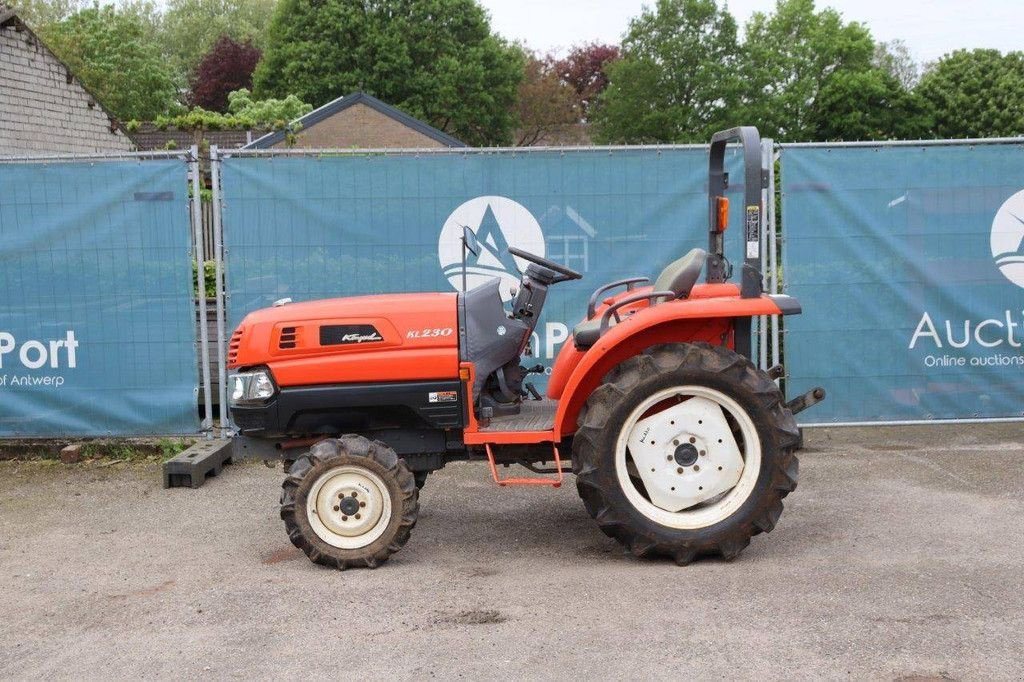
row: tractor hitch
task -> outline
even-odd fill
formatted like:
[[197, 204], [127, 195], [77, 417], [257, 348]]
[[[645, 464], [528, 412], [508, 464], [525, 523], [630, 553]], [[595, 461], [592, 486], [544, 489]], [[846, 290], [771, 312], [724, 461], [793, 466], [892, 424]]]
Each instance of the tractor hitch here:
[[794, 415], [820, 402], [825, 398], [826, 394], [824, 389], [820, 387], [816, 387], [786, 403], [786, 407]]

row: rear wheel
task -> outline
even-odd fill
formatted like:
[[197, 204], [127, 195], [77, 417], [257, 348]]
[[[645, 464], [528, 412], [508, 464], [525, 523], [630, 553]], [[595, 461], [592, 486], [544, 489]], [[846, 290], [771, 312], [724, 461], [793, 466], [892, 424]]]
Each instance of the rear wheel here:
[[314, 562], [342, 569], [353, 567], [377, 567], [406, 543], [415, 524], [418, 512], [418, 493], [412, 474], [391, 448], [382, 443], [350, 434], [341, 438], [320, 441], [305, 455], [294, 462], [283, 484], [281, 512], [290, 540]]
[[618, 365], [591, 396], [581, 414], [573, 445], [573, 464], [579, 492], [587, 508], [606, 534], [620, 541], [638, 556], [669, 556], [682, 565], [701, 555], [737, 556], [755, 533], [772, 531], [782, 511], [782, 499], [796, 487], [798, 464], [793, 452], [799, 438], [793, 415], [784, 407], [782, 394], [772, 380], [743, 357], [728, 349], [704, 344], [668, 344], [657, 346]]

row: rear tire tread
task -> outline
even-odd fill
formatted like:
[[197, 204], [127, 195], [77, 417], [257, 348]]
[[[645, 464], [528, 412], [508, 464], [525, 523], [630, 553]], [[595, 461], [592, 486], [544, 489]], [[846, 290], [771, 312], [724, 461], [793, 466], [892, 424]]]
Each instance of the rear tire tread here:
[[[578, 416], [578, 430], [574, 437], [572, 463], [577, 482], [577, 489], [586, 509], [605, 534], [619, 541], [633, 554], [640, 557], [665, 556], [684, 566], [700, 556], [717, 555], [728, 561], [737, 557], [749, 543], [752, 535], [773, 531], [783, 510], [782, 499], [796, 488], [799, 470], [795, 450], [801, 438], [792, 412], [785, 408], [783, 395], [772, 379], [752, 365], [746, 358], [727, 348], [703, 343], [673, 343], [658, 345], [622, 362], [607, 374], [602, 385], [591, 394]], [[611, 500], [606, 489], [609, 472], [602, 471], [600, 443], [607, 441], [613, 413], [635, 388], [651, 376], [693, 369], [713, 374], [753, 399], [766, 417], [768, 434], [759, 432], [763, 442], [767, 434], [775, 448], [770, 480], [752, 512], [730, 531], [704, 541], [671, 541], [638, 523]], [[770, 443], [762, 443], [763, 452]]]

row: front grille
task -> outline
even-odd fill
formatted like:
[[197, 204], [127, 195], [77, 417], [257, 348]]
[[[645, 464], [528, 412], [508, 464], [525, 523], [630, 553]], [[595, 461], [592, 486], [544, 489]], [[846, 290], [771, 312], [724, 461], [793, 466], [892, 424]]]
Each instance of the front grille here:
[[297, 344], [298, 333], [296, 327], [284, 327], [281, 331], [279, 342], [279, 349], [291, 349], [296, 348]]
[[241, 326], [232, 335], [229, 342], [227, 357], [228, 366], [233, 368], [233, 367], [237, 366], [237, 358], [243, 333]]

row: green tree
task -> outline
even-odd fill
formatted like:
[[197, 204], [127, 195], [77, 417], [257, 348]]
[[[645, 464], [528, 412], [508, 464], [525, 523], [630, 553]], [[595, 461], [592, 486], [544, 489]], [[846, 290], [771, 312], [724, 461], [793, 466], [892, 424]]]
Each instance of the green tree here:
[[[294, 144], [300, 126], [291, 124], [292, 121], [312, 111], [312, 106], [302, 102], [293, 95], [283, 99], [277, 99], [254, 101], [247, 89], [230, 92], [227, 98], [229, 113], [209, 111], [197, 106], [186, 112], [171, 116], [159, 116], [152, 122], [161, 130], [171, 128], [192, 133], [190, 143], [202, 149], [208, 144], [206, 132], [218, 130], [265, 128], [285, 131], [285, 140], [288, 145]], [[127, 127], [130, 132], [140, 125], [138, 121], [129, 121]]]
[[522, 50], [492, 35], [486, 13], [474, 0], [280, 0], [269, 30], [263, 58], [253, 77], [256, 95], [282, 97], [291, 93], [317, 105], [361, 89], [473, 145], [509, 144], [515, 121], [514, 105], [524, 66]]
[[880, 68], [861, 71], [839, 70], [829, 77], [818, 94], [810, 124], [814, 129], [813, 139], [822, 141], [845, 140], [917, 139], [930, 137], [934, 119], [930, 103], [919, 95], [904, 88], [893, 75]]
[[593, 119], [595, 140], [603, 143], [686, 142], [706, 140], [712, 131], [730, 121], [739, 83], [736, 70], [738, 53], [736, 21], [713, 0], [659, 0], [653, 9], [645, 9], [640, 16], [632, 20], [622, 46], [622, 57], [607, 66], [609, 84], [600, 97]]
[[778, 0], [774, 14], [755, 13], [747, 24], [744, 48], [743, 71], [747, 87], [744, 118], [757, 124], [764, 135], [785, 141], [812, 140], [815, 133], [816, 103], [823, 86], [833, 74], [842, 70], [862, 71], [870, 68], [874, 50], [874, 43], [867, 29], [858, 23], [844, 23], [839, 13], [831, 9], [815, 10], [814, 0]]
[[94, 5], [44, 29], [43, 37], [54, 51], [104, 106], [121, 119], [151, 119], [177, 107], [177, 89], [171, 73], [152, 41], [153, 27], [138, 10], [139, 6], [120, 8]]
[[203, 57], [223, 35], [241, 43], [249, 40], [256, 49], [264, 49], [266, 32], [277, 0], [169, 0], [163, 19], [162, 30], [159, 37], [160, 49], [169, 60], [179, 82], [183, 85], [190, 80], [195, 69]]
[[972, 51], [958, 50], [940, 59], [922, 78], [916, 92], [930, 102], [935, 110], [935, 134], [941, 138], [961, 138], [1015, 136], [1024, 134], [1024, 52], [1011, 52], [1004, 55], [993, 49], [977, 49]]
[[281, 99], [254, 100], [250, 92], [246, 89], [241, 89], [228, 94], [228, 110], [231, 116], [242, 119], [250, 120], [255, 124], [282, 127], [290, 122], [307, 114], [313, 110], [313, 106], [302, 101], [293, 94]]
[[[29, 27], [41, 34], [45, 34], [53, 25], [64, 21], [84, 10], [99, 6], [97, 0], [17, 0], [13, 2], [7, 0], [7, 4], [15, 7], [21, 19], [27, 23]], [[163, 14], [161, 9], [154, 0], [122, 0], [115, 4], [119, 13], [133, 17], [143, 28], [146, 41], [159, 40], [162, 28]], [[0, 0], [0, 4], [4, 4], [5, 0]]]
[[910, 52], [905, 42], [897, 39], [876, 44], [873, 59], [873, 65], [885, 71], [891, 75], [905, 88], [909, 90], [916, 86], [920, 78], [920, 67]]
[[78, 12], [88, 7], [89, 3], [85, 0], [16, 0], [5, 3], [16, 8], [20, 18], [24, 21], [34, 30], [41, 30], [48, 26], [67, 19]]
[[[253, 100], [248, 89], [239, 89], [228, 94], [228, 113], [209, 111], [197, 106], [188, 111], [171, 116], [159, 116], [153, 122], [160, 129], [173, 128], [186, 131], [196, 131], [238, 129], [246, 129], [260, 127], [268, 127], [276, 130], [288, 129], [291, 122], [312, 111], [312, 105], [303, 102], [294, 95], [281, 99]], [[138, 125], [139, 121], [129, 121], [129, 130]]]

